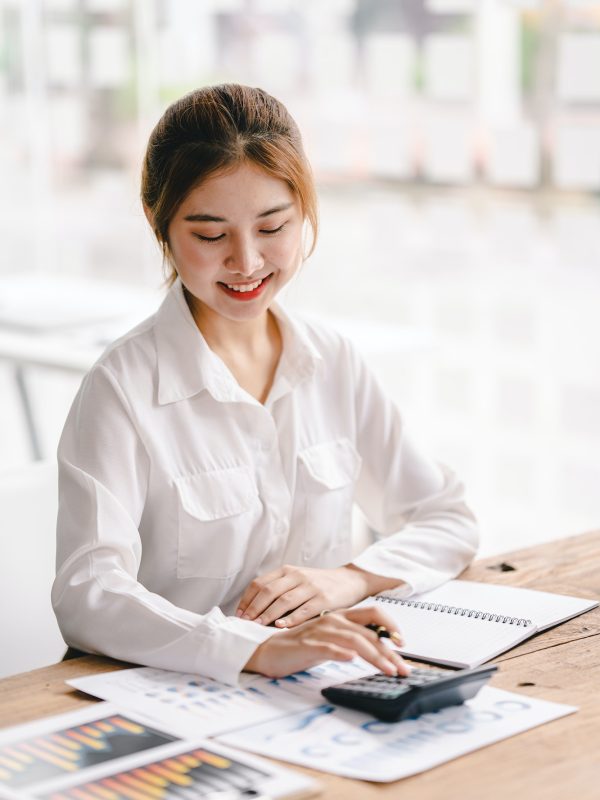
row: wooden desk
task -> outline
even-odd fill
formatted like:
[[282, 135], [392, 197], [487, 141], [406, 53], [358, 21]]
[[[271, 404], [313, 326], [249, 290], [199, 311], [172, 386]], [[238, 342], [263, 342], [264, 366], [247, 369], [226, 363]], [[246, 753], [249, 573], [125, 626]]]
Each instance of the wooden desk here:
[[[379, 785], [303, 770], [316, 776], [323, 788], [322, 796], [328, 800], [443, 800], [598, 800], [600, 796], [600, 607], [536, 636], [495, 660], [502, 667], [491, 683], [500, 688], [579, 707], [577, 713], [515, 736], [437, 767], [425, 773], [390, 784]], [[600, 532], [594, 532], [478, 561], [463, 574], [464, 578], [526, 587], [596, 598], [600, 597]], [[121, 662], [91, 656], [62, 663], [0, 681], [0, 718], [2, 725], [15, 724], [43, 716], [76, 709], [95, 701], [63, 684], [66, 678], [107, 671], [123, 666]], [[502, 562], [515, 568], [511, 571], [502, 571], [499, 566]]]

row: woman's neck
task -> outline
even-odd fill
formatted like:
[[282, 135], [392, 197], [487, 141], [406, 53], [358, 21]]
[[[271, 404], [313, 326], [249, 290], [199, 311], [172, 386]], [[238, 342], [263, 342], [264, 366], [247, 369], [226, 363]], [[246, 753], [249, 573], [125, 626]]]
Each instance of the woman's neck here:
[[239, 321], [230, 320], [201, 305], [184, 289], [185, 298], [197, 326], [210, 348], [218, 352], [222, 351], [247, 355], [260, 354], [273, 334], [273, 327], [276, 323], [271, 313], [267, 311], [264, 315], [254, 319]]
[[211, 350], [219, 356], [230, 370], [240, 385], [260, 402], [264, 403], [271, 388], [282, 350], [282, 339], [278, 324], [272, 312], [268, 311], [259, 318], [240, 322], [229, 320], [194, 302], [194, 298], [185, 292], [186, 300], [197, 326]]

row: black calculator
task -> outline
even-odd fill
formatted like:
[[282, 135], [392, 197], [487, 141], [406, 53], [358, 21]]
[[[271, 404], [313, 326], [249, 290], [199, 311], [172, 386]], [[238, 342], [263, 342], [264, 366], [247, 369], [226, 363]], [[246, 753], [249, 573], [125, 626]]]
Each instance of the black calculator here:
[[476, 668], [455, 671], [419, 668], [413, 668], [408, 676], [390, 676], [379, 673], [352, 680], [323, 689], [322, 695], [333, 703], [369, 713], [383, 721], [392, 722], [408, 718], [413, 718], [425, 713], [433, 712], [448, 706], [458, 705], [473, 697], [497, 669], [496, 665], [485, 665]]

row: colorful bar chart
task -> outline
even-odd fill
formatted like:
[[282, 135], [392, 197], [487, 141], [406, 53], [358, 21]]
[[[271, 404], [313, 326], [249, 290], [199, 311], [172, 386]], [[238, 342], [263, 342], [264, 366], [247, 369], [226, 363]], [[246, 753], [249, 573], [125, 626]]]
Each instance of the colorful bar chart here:
[[134, 721], [122, 715], [114, 715], [79, 725], [36, 736], [0, 747], [0, 787], [21, 788], [58, 776], [77, 772], [82, 769], [176, 741], [174, 737]]
[[268, 778], [268, 773], [204, 748], [189, 751], [123, 771], [56, 792], [44, 795], [41, 800], [170, 800], [200, 798], [209, 793], [230, 790], [249, 793]]

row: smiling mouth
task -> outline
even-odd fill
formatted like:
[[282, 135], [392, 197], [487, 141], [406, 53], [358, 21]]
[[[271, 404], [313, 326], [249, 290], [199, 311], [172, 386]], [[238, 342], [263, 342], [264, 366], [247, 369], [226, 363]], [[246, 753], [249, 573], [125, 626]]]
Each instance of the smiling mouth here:
[[255, 281], [247, 283], [231, 283], [217, 282], [219, 286], [224, 292], [230, 296], [240, 300], [248, 300], [253, 299], [261, 293], [272, 277], [273, 272], [265, 277]]

